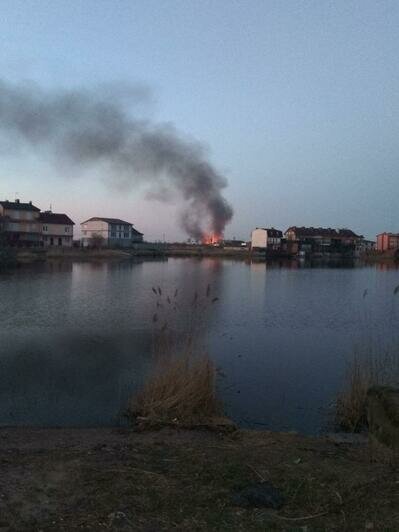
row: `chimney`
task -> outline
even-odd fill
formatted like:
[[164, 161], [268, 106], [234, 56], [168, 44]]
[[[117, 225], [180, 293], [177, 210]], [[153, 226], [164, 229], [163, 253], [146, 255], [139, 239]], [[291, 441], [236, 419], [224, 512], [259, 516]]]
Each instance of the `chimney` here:
[[18, 204], [20, 203], [20, 200], [19, 199], [15, 199], [15, 203]]
[[32, 201], [30, 199], [29, 204], [30, 205], [32, 205]]

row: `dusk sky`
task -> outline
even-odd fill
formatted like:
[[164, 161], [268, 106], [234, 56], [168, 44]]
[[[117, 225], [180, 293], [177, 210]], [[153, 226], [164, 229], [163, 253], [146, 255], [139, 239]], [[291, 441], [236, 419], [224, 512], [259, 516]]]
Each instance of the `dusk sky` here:
[[[398, 200], [399, 194], [399, 1], [360, 1], [151, 0], [135, 1], [67, 0], [2, 0], [0, 14], [0, 79], [27, 87], [31, 82], [50, 90], [117, 86], [143, 86], [143, 98], [131, 111], [156, 123], [173, 123], [180, 135], [204, 143], [213, 166], [230, 182], [223, 193], [234, 209], [234, 218], [225, 231], [227, 237], [247, 238], [255, 226], [272, 226], [284, 230], [291, 225], [348, 227], [370, 238], [383, 230], [399, 232]], [[32, 200], [37, 206], [69, 214], [77, 224], [93, 215], [128, 219], [150, 239], [186, 239], [178, 223], [175, 204], [146, 199], [146, 188], [138, 185], [128, 192], [106, 186], [100, 169], [93, 167], [65, 172], [40, 149], [15, 148], [3, 132], [0, 138], [0, 199]]]

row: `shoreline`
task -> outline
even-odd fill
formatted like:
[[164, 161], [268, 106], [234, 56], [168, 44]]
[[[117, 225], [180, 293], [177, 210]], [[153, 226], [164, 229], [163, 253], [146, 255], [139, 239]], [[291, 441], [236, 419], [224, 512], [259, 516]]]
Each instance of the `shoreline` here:
[[198, 259], [209, 258], [227, 259], [247, 262], [262, 263], [275, 262], [279, 261], [288, 264], [317, 264], [352, 263], [362, 265], [385, 265], [389, 266], [399, 265], [399, 260], [391, 254], [387, 255], [374, 254], [357, 257], [323, 256], [313, 256], [306, 259], [285, 254], [277, 254], [266, 256], [260, 253], [251, 253], [247, 250], [216, 248], [206, 246], [195, 248], [155, 248], [131, 249], [127, 250], [121, 249], [85, 249], [81, 248], [25, 249], [19, 249], [12, 252], [2, 265], [6, 268], [11, 268], [23, 265], [57, 262], [73, 262], [128, 261], [136, 258], [166, 260], [170, 258], [194, 258]]
[[[311, 526], [310, 530], [365, 530], [365, 523], [372, 522], [375, 530], [396, 529], [397, 519], [392, 499], [393, 490], [397, 490], [396, 477], [389, 466], [371, 461], [369, 448], [364, 442], [346, 443], [289, 433], [241, 430], [226, 434], [201, 430], [164, 429], [153, 432], [135, 432], [131, 429], [93, 428], [4, 428], [0, 429], [0, 459], [2, 463], [2, 474], [0, 478], [0, 518], [2, 530], [24, 530], [65, 531], [85, 529], [102, 530], [256, 530], [293, 530], [292, 526]], [[284, 503], [280, 509], [245, 507], [237, 506], [232, 497], [236, 489], [262, 481], [270, 482], [282, 495]]]

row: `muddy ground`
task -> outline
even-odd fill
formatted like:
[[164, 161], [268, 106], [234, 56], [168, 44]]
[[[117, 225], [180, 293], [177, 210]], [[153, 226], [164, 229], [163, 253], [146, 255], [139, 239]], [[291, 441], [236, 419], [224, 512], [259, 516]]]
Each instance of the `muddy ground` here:
[[[371, 530], [380, 531], [399, 530], [399, 470], [390, 464], [375, 462], [366, 443], [339, 443], [326, 439], [309, 438], [293, 434], [241, 431], [226, 435], [202, 431], [182, 431], [167, 429], [151, 433], [136, 433], [126, 429], [49, 429], [1, 428], [0, 436], [0, 531], [32, 531], [117, 530], [150, 531], [175, 530], [237, 530], [358, 531]], [[262, 479], [270, 481], [286, 499], [280, 510], [236, 507], [231, 500], [235, 490]]]

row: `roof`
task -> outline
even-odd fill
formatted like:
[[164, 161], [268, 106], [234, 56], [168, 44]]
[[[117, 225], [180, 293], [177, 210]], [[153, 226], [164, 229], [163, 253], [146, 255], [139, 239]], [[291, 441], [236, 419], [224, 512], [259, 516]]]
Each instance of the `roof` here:
[[267, 231], [268, 237], [273, 238], [281, 238], [283, 235], [282, 231], [276, 229], [272, 227], [273, 228], [257, 228], [255, 229], [260, 229], [266, 231]]
[[362, 236], [358, 235], [349, 229], [340, 229], [326, 228], [302, 227], [292, 226], [287, 229], [286, 233], [291, 231], [295, 232], [297, 237], [301, 238], [312, 237], [340, 238], [362, 238]]
[[132, 225], [131, 223], [120, 219], [114, 218], [97, 217], [93, 217], [83, 222], [84, 223], [86, 223], [92, 221], [103, 221], [110, 224], [127, 225]]
[[44, 212], [40, 214], [39, 220], [44, 223], [49, 223], [65, 225], [75, 225], [73, 221], [65, 214], [56, 213], [48, 212]]
[[138, 234], [141, 235], [143, 234], [133, 228], [133, 224], [129, 222], [120, 219], [114, 218], [97, 217], [93, 217], [83, 222], [82, 223], [82, 224], [93, 221], [103, 221], [109, 224], [123, 225], [127, 225], [132, 226], [131, 229], [134, 234]]
[[11, 202], [7, 200], [3, 201], [0, 201], [0, 205], [4, 208], [8, 209], [26, 211], [40, 212], [40, 209], [36, 207], [31, 203], [33, 202], [26, 203], [22, 203], [18, 200]]

